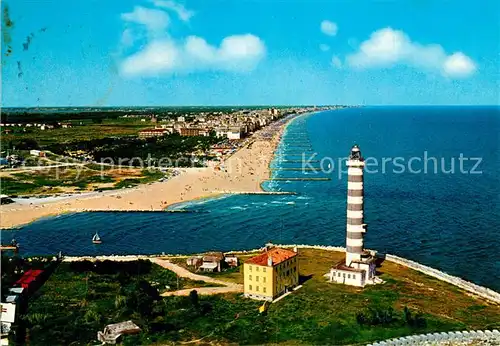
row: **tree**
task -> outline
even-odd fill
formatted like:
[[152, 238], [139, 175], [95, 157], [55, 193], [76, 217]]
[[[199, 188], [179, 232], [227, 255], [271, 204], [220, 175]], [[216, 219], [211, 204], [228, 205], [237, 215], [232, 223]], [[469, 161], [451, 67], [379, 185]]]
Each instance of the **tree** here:
[[192, 290], [189, 295], [191, 303], [192, 303], [193, 307], [198, 308], [199, 306], [199, 299], [198, 294], [196, 290]]

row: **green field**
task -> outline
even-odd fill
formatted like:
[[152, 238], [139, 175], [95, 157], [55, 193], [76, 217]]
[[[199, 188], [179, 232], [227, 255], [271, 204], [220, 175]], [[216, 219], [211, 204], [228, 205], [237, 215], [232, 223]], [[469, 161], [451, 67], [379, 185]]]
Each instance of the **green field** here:
[[11, 141], [14, 145], [26, 139], [35, 140], [41, 146], [96, 139], [111, 137], [137, 136], [138, 132], [143, 129], [154, 127], [155, 124], [148, 122], [150, 121], [142, 122], [137, 119], [118, 118], [120, 119], [104, 119], [100, 125], [89, 121], [84, 121], [81, 126], [79, 121], [74, 121], [74, 126], [70, 128], [62, 128], [42, 130], [31, 128], [27, 128], [28, 132], [24, 133], [16, 130], [16, 132], [8, 134], [2, 133], [1, 140], [2, 148], [8, 148]]
[[62, 168], [49, 168], [42, 170], [27, 172], [14, 173], [0, 177], [0, 187], [3, 194], [12, 195], [37, 195], [52, 194], [79, 191], [88, 191], [118, 189], [154, 182], [166, 176], [165, 174], [157, 170], [143, 170], [125, 167], [118, 169], [107, 166], [102, 166], [95, 164], [91, 164], [84, 166]]
[[[387, 283], [362, 289], [341, 285], [328, 283], [323, 276], [332, 264], [342, 258], [342, 253], [314, 250], [301, 250], [299, 257], [300, 273], [303, 287], [270, 307], [266, 315], [261, 315], [257, 312], [261, 302], [243, 298], [241, 294], [193, 297], [168, 297], [153, 301], [143, 296], [148, 305], [146, 310], [139, 302], [136, 309], [124, 309], [120, 302], [124, 293], [116, 276], [94, 275], [87, 281], [85, 275], [75, 275], [62, 265], [42, 289], [39, 297], [30, 303], [29, 315], [36, 314], [30, 328], [31, 344], [44, 344], [49, 340], [54, 344], [85, 344], [95, 341], [96, 330], [102, 330], [106, 324], [132, 319], [144, 330], [140, 335], [124, 337], [124, 345], [169, 344], [195, 340], [206, 343], [227, 344], [231, 343], [246, 344], [278, 343], [283, 344], [362, 344], [372, 341], [418, 333], [471, 329], [491, 329], [500, 327], [500, 306], [472, 296], [455, 287], [412, 270], [389, 262], [384, 262], [380, 269], [381, 277]], [[234, 282], [242, 282], [241, 265], [238, 269], [216, 275], [220, 279], [227, 277]], [[149, 276], [143, 276], [145, 280], [156, 281], [154, 272]], [[361, 314], [371, 321], [360, 323], [359, 318]], [[173, 283], [168, 274], [161, 274], [166, 276], [165, 282]]]

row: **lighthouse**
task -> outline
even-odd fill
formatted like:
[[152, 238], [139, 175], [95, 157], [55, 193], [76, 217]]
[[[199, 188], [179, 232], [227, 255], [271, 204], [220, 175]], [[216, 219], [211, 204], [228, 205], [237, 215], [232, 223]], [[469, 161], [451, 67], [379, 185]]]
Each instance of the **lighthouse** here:
[[347, 189], [347, 213], [346, 236], [346, 255], [344, 260], [332, 266], [330, 272], [326, 274], [331, 282], [363, 287], [367, 284], [374, 284], [382, 281], [375, 276], [376, 272], [376, 262], [375, 253], [364, 249], [364, 237], [366, 230], [366, 225], [364, 221], [364, 184], [363, 171], [365, 163], [358, 146], [354, 145], [351, 150], [347, 163], [348, 170]]
[[364, 250], [364, 234], [366, 230], [364, 222], [364, 199], [363, 170], [365, 163], [358, 146], [354, 145], [351, 150], [347, 163], [348, 171], [347, 196], [347, 225], [346, 229], [347, 233], [346, 240], [346, 265], [349, 266], [354, 261], [360, 261]]

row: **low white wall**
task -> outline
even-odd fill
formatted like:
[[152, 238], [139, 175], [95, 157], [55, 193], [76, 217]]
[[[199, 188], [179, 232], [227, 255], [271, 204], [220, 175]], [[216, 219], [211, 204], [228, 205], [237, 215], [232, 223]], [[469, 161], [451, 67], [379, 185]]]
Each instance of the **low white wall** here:
[[410, 260], [393, 255], [386, 255], [386, 259], [401, 265], [405, 266], [423, 273], [454, 285], [474, 294], [495, 302], [500, 304], [500, 293], [488, 288], [478, 285], [455, 276], [453, 276], [433, 268]]
[[487, 345], [497, 345], [497, 342], [500, 341], [500, 332], [497, 330], [480, 330], [476, 331], [466, 331], [448, 332], [414, 335], [398, 338], [381, 341], [367, 345], [370, 346], [384, 346], [407, 345], [475, 345], [484, 344], [481, 342], [487, 342]]

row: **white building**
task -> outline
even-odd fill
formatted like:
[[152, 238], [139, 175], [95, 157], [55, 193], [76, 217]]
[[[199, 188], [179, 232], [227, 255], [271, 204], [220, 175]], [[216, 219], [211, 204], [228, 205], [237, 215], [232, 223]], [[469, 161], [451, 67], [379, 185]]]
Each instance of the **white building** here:
[[346, 256], [345, 260], [337, 264], [332, 267], [328, 276], [331, 282], [363, 287], [367, 284], [380, 282], [380, 279], [376, 278], [376, 261], [375, 254], [364, 249], [364, 235], [366, 231], [366, 225], [364, 222], [364, 203], [363, 170], [365, 163], [358, 146], [354, 144], [347, 162], [348, 170], [348, 180], [347, 213]]
[[30, 150], [30, 155], [38, 157], [46, 157], [45, 152], [38, 150]]

